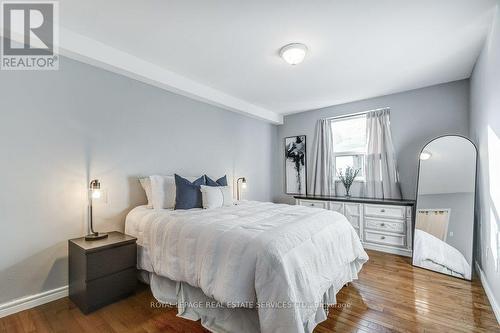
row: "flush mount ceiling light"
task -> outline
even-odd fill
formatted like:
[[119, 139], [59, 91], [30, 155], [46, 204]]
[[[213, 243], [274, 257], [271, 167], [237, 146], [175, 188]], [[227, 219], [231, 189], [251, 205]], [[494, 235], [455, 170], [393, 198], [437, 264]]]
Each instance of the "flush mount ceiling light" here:
[[432, 155], [431, 153], [427, 151], [423, 151], [420, 155], [420, 160], [424, 160], [424, 161], [429, 159], [433, 156]]
[[286, 45], [280, 49], [280, 55], [288, 64], [292, 65], [295, 65], [300, 63], [303, 61], [308, 50], [306, 46], [306, 45], [298, 43], [294, 43]]

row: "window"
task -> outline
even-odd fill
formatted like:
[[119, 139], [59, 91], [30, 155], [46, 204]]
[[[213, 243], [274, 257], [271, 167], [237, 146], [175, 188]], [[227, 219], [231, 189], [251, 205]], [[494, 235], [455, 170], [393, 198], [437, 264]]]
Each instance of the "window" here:
[[357, 179], [363, 180], [365, 176], [364, 167], [364, 163], [366, 152], [366, 144], [367, 140], [366, 135], [366, 115], [359, 115], [336, 119], [331, 120], [331, 127], [333, 135], [335, 165], [336, 171], [336, 176], [337, 178], [340, 170], [344, 170], [349, 166], [357, 169], [361, 169]]

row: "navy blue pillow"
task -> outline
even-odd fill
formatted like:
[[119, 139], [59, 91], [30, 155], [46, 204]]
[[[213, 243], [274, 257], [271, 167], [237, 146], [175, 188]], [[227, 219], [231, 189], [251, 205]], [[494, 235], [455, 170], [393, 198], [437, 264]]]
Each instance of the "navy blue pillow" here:
[[193, 182], [190, 181], [176, 174], [175, 173], [176, 195], [175, 209], [181, 209], [202, 208], [202, 195], [200, 190], [200, 186], [206, 184], [205, 177], [206, 176], [202, 176]]
[[206, 181], [206, 185], [209, 186], [227, 186], [227, 180], [226, 175], [225, 175], [217, 180], [215, 181], [210, 178], [206, 175], [205, 174]]

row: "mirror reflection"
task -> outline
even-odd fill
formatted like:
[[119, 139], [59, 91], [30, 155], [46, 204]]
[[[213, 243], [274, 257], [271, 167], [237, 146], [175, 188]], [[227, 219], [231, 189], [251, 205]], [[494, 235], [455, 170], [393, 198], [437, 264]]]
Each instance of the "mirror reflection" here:
[[420, 160], [416, 218], [414, 234], [414, 242], [413, 265], [464, 279], [470, 280], [472, 271], [474, 213], [476, 166], [476, 148], [468, 139], [458, 136], [445, 136], [433, 140], [422, 149]]

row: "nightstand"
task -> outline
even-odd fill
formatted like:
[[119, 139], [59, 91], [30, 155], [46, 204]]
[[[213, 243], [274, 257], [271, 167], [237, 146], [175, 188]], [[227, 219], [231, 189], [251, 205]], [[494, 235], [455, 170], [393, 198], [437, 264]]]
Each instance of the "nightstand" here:
[[85, 314], [125, 297], [134, 292], [137, 282], [136, 258], [137, 258], [136, 238], [117, 232], [111, 232], [107, 238], [99, 240], [86, 241], [84, 237], [68, 240], [69, 256], [69, 297]]

